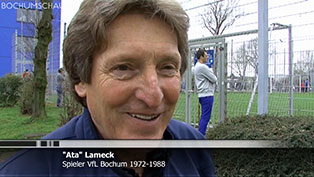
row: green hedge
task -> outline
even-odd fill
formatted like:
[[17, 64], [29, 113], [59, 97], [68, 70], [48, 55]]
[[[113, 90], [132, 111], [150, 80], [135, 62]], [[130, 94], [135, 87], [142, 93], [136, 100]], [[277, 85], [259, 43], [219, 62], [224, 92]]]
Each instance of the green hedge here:
[[288, 149], [212, 149], [212, 156], [215, 166], [216, 173], [217, 177], [226, 176], [238, 176], [267, 177], [271, 176], [276, 177], [284, 177], [288, 176], [295, 177], [307, 177], [314, 176], [314, 149], [308, 148], [303, 149], [299, 148], [295, 148], [291, 149], [287, 148]]
[[23, 81], [23, 84], [20, 89], [21, 91], [21, 96], [19, 102], [20, 111], [22, 114], [26, 114], [30, 115], [32, 114], [33, 96], [33, 90], [34, 92], [33, 85], [33, 77], [29, 76], [31, 77], [25, 77]]
[[314, 148], [314, 117], [290, 117], [268, 116], [260, 116], [250, 117], [244, 116], [230, 119], [214, 128], [209, 130], [207, 134], [207, 139], [232, 140], [280, 140], [284, 143], [289, 147]]
[[22, 84], [22, 80], [21, 76], [10, 74], [8, 74], [4, 77], [0, 78], [0, 107], [6, 107], [15, 105], [18, 101], [20, 97], [20, 88]]
[[222, 140], [280, 140], [290, 148], [279, 148], [265, 149], [261, 148], [255, 149], [212, 149], [212, 154], [216, 169], [217, 176], [314, 176], [314, 117], [290, 117], [268, 116], [258, 116], [254, 117], [239, 117], [230, 119], [214, 128], [210, 129], [207, 134], [207, 139]]

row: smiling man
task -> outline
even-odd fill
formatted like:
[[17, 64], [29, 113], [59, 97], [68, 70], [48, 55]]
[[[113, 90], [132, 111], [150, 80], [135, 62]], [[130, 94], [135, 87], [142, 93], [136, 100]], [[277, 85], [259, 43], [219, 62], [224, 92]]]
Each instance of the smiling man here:
[[[122, 139], [153, 139], [176, 140], [183, 139], [188, 140], [205, 139], [203, 135], [191, 126], [172, 118], [180, 92], [181, 78], [186, 68], [188, 50], [187, 35], [189, 24], [189, 18], [182, 8], [176, 1], [170, 0], [85, 0], [70, 25], [63, 47], [65, 68], [68, 73], [74, 96], [85, 108], [84, 113], [74, 118], [64, 126], [47, 135], [44, 139], [71, 139], [76, 140], [97, 139], [101, 140]], [[78, 176], [128, 176], [214, 176], [214, 167], [208, 150], [204, 149], [140, 149], [126, 150], [113, 149], [115, 162], [128, 162], [128, 167], [98, 168], [62, 168], [61, 163], [64, 159], [60, 152], [51, 150], [41, 151], [37, 150], [27, 150], [5, 163], [0, 169], [6, 174], [21, 174], [28, 175], [41, 174], [55, 176], [73, 175]], [[92, 153], [108, 153], [108, 150], [93, 150], [86, 150]], [[152, 162], [159, 162], [159, 166], [144, 167]], [[146, 161], [145, 166], [134, 165], [135, 162]], [[25, 164], [26, 160], [34, 162]]]
[[86, 103], [92, 119], [101, 136], [105, 139], [161, 139], [174, 111], [175, 107], [180, 91], [180, 75], [181, 57], [178, 48], [178, 41], [175, 33], [168, 24], [157, 17], [150, 17], [143, 15], [136, 11], [131, 11], [117, 17], [107, 28], [107, 43], [105, 49], [98, 51], [94, 54], [90, 80], [89, 82], [82, 81], [74, 85], [75, 90], [79, 97], [86, 99]]

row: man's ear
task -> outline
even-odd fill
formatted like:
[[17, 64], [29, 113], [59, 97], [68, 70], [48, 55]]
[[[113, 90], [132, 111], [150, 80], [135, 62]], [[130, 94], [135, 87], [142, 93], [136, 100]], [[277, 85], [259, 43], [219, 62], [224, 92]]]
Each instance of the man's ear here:
[[83, 98], [86, 97], [86, 91], [87, 93], [86, 87], [87, 87], [86, 83], [83, 83], [81, 82], [79, 83], [74, 86], [76, 92], [79, 96]]

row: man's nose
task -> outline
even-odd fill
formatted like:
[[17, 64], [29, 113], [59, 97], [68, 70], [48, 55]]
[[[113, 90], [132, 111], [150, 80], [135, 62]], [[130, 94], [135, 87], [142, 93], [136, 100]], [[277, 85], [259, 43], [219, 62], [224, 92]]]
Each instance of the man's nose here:
[[139, 87], [136, 91], [136, 98], [142, 101], [150, 108], [156, 108], [160, 105], [162, 101], [164, 96], [158, 79], [158, 75], [155, 67], [151, 67], [145, 71], [140, 79], [140, 82]]

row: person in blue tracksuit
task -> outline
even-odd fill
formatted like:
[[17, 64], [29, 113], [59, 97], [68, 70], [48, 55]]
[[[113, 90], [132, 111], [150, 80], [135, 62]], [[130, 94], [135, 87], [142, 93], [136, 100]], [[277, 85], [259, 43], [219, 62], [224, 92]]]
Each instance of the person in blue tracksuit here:
[[306, 79], [305, 84], [305, 92], [308, 92], [309, 90], [309, 81], [310, 80]]
[[[74, 97], [86, 108], [83, 114], [73, 119], [64, 126], [48, 135], [43, 139], [65, 139], [82, 140], [91, 139], [95, 140], [132, 139], [157, 139], [171, 140], [184, 139], [195, 140], [204, 139], [203, 135], [189, 125], [172, 119], [173, 113], [180, 94], [181, 77], [186, 69], [188, 48], [187, 39], [187, 34], [189, 18], [177, 1], [161, 0], [135, 0], [131, 1], [113, 0], [84, 0], [69, 26], [63, 47], [64, 66], [68, 74]], [[22, 151], [0, 166], [0, 175], [5, 176], [159, 176], [215, 176], [213, 163], [208, 149], [76, 149], [32, 149]], [[87, 157], [79, 156], [80, 150], [82, 154], [97, 153], [111, 154], [110, 158], [100, 161], [98, 157], [93, 159], [98, 163], [108, 164], [122, 162], [117, 165], [104, 168], [89, 168]], [[136, 160], [141, 161], [159, 162], [159, 166], [151, 167], [129, 165]], [[124, 162], [130, 164], [125, 167]]]
[[196, 86], [200, 104], [201, 104], [201, 118], [199, 124], [199, 130], [204, 136], [206, 133], [206, 129], [211, 117], [212, 108], [214, 100], [215, 84], [217, 80], [217, 79], [213, 72], [211, 68], [210, 68], [206, 65], [208, 58], [207, 52], [203, 49], [199, 49], [197, 52], [197, 58], [198, 60], [194, 68], [194, 74]]

